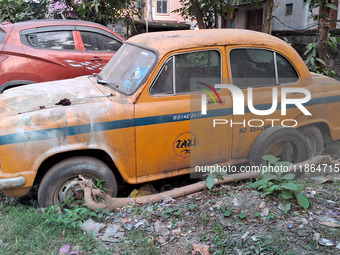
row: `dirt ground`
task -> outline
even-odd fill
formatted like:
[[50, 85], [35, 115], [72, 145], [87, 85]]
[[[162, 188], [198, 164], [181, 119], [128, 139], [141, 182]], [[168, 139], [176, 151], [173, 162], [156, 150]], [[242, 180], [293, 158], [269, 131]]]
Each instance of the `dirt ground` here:
[[[306, 185], [304, 193], [310, 199], [311, 207], [306, 210], [295, 204], [290, 212], [283, 212], [279, 207], [278, 199], [272, 197], [261, 198], [261, 193], [248, 187], [252, 182], [243, 182], [215, 187], [211, 190], [206, 190], [188, 196], [164, 203], [159, 203], [143, 205], [129, 205], [117, 210], [97, 236], [97, 240], [117, 254], [212, 254], [340, 254], [340, 189], [339, 174], [318, 176], [314, 175], [306, 176], [300, 181]], [[138, 250], [142, 245], [146, 245], [144, 251]]]

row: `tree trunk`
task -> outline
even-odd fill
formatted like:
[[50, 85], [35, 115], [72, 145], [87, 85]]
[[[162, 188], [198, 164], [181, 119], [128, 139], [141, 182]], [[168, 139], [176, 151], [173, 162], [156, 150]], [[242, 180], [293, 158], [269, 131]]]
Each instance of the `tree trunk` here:
[[231, 24], [230, 20], [231, 22], [230, 18], [231, 14], [230, 16], [231, 8], [229, 1], [227, 3], [227, 18], [226, 16], [227, 20], [227, 26], [225, 27], [230, 28], [230, 22]]
[[198, 25], [199, 29], [205, 29], [206, 27], [205, 23], [203, 19], [203, 15], [202, 11], [199, 6], [197, 1], [195, 0], [190, 0], [190, 2], [193, 8], [194, 12]]
[[272, 24], [274, 13], [274, 0], [266, 0], [265, 5], [264, 21], [263, 28], [263, 32], [269, 34], [271, 34], [272, 30]]
[[[225, 28], [224, 16], [223, 9], [223, 2], [220, 0], [219, 0], [220, 14], [221, 24], [221, 28]], [[229, 27], [228, 24], [227, 27]]]
[[[330, 22], [331, 12], [331, 8], [327, 7], [324, 6], [325, 3], [324, 3], [320, 5], [319, 12], [319, 23], [320, 21], [319, 28], [318, 49], [318, 58], [319, 58], [325, 62], [327, 58], [327, 51], [329, 36]], [[319, 66], [321, 70], [325, 70], [325, 65], [317, 61], [317, 65]], [[327, 0], [326, 3], [328, 2]]]

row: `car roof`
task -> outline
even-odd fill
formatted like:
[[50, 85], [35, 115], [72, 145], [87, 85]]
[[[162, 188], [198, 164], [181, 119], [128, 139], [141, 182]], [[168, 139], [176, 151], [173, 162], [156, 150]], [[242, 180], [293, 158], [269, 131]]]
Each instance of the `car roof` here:
[[60, 25], [65, 26], [70, 26], [68, 25], [74, 26], [78, 25], [79, 26], [84, 25], [82, 26], [100, 27], [106, 30], [108, 29], [108, 28], [97, 23], [87, 21], [73, 20], [53, 19], [50, 19], [46, 20], [33, 20], [14, 23], [10, 23], [0, 24], [1, 27], [12, 26], [16, 30], [21, 30], [31, 28], [39, 27], [52, 26], [56, 26]]
[[158, 32], [148, 33], [137, 35], [129, 39], [128, 42], [135, 43], [156, 50], [161, 56], [172, 51], [183, 49], [212, 46], [237, 45], [253, 45], [266, 47], [267, 46], [271, 46], [277, 48], [291, 48], [288, 44], [273, 36], [264, 33], [242, 29], [202, 29], [198, 30], [184, 30], [180, 31]]

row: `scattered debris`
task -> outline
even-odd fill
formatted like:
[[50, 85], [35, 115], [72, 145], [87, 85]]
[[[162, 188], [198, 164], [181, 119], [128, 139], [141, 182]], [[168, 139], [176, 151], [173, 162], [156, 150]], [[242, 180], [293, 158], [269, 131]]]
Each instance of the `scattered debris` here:
[[47, 108], [43, 105], [38, 107], [40, 108], [38, 109], [45, 109]]
[[334, 228], [340, 227], [340, 222], [330, 217], [324, 216], [320, 217], [318, 217], [319, 221], [320, 224], [323, 225]]
[[204, 244], [193, 244], [194, 251], [197, 255], [197, 253], [201, 255], [210, 255], [209, 250], [209, 246]]
[[263, 216], [265, 216], [265, 217], [269, 215], [269, 208], [264, 208], [262, 211]]
[[239, 207], [240, 205], [239, 200], [236, 198], [234, 198], [233, 201], [233, 203], [235, 207]]
[[78, 250], [69, 251], [71, 250], [71, 246], [70, 244], [66, 244], [60, 248], [59, 251], [59, 255], [78, 255], [80, 254]]
[[254, 235], [252, 237], [251, 235], [251, 239], [255, 242], [258, 241], [257, 237]]
[[248, 231], [241, 237], [241, 239], [246, 240], [247, 236], [251, 233]]
[[301, 218], [300, 221], [303, 225], [307, 225], [308, 224], [308, 220], [304, 219], [306, 218]]
[[322, 225], [326, 225], [324, 226], [335, 228], [340, 227], [340, 225], [336, 223], [332, 222], [329, 222], [321, 220], [321, 221], [318, 222]]
[[165, 225], [160, 222], [162, 221], [157, 220], [159, 221], [156, 221], [154, 225], [154, 229], [155, 233], [160, 234], [158, 235], [166, 236], [170, 235], [170, 232]]
[[339, 242], [336, 247], [336, 248], [340, 250], [340, 242]]
[[166, 237], [160, 236], [159, 236], [157, 240], [161, 245], [165, 245], [166, 243]]
[[259, 206], [260, 209], [264, 209], [266, 205], [265, 202], [262, 202]]
[[71, 101], [69, 99], [65, 98], [63, 99], [62, 99], [57, 103], [54, 105], [59, 105], [66, 106], [71, 105]]
[[324, 238], [320, 238], [318, 241], [319, 244], [323, 246], [334, 246], [334, 244], [331, 240]]
[[146, 196], [152, 194], [156, 194], [157, 192], [157, 191], [151, 184], [147, 183], [146, 183], [137, 190], [138, 189], [135, 189], [130, 193], [129, 197], [137, 197]]
[[320, 233], [314, 233], [313, 238], [313, 240], [318, 241], [319, 241], [320, 237], [321, 237]]
[[102, 229], [106, 226], [106, 225], [102, 223], [98, 223], [94, 221], [91, 219], [89, 219], [82, 224], [81, 229], [87, 232], [87, 233], [91, 233], [92, 232], [97, 235], [100, 231]]
[[145, 224], [146, 222], [147, 224], [147, 220], [143, 219], [145, 220], [139, 221], [141, 222], [136, 223], [134, 227], [137, 229], [141, 226]]
[[167, 195], [163, 195], [161, 198], [161, 202], [166, 204], [171, 202], [175, 201], [175, 200], [171, 198], [171, 197]]
[[59, 251], [59, 255], [65, 255], [69, 254], [70, 250], [70, 246], [71, 248], [70, 244], [66, 244], [60, 248]]

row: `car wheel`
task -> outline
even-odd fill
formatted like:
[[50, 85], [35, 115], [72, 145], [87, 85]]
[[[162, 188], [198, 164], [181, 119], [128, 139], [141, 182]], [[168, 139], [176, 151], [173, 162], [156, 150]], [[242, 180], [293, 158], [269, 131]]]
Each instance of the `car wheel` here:
[[107, 189], [106, 192], [110, 195], [115, 197], [117, 194], [117, 184], [115, 176], [109, 167], [103, 162], [97, 159], [90, 157], [72, 157], [59, 162], [50, 169], [43, 178], [38, 189], [38, 203], [40, 207], [46, 207], [52, 205], [58, 205], [62, 203], [69, 207], [78, 205], [83, 199], [83, 191], [75, 179], [81, 174], [86, 179], [92, 179], [96, 178], [103, 181], [103, 187]]
[[250, 165], [257, 166], [266, 165], [266, 161], [262, 159], [262, 156], [267, 155], [272, 155], [276, 157], [280, 158], [280, 161], [288, 161], [292, 163], [296, 163], [304, 161], [308, 158], [308, 153], [309, 149], [308, 144], [303, 134], [297, 130], [287, 127], [280, 126], [276, 126], [271, 128], [267, 129], [260, 134], [255, 141], [251, 149], [249, 161]]
[[319, 128], [313, 125], [308, 125], [310, 126], [305, 126], [298, 129], [305, 137], [307, 141], [309, 148], [309, 157], [313, 157], [318, 155], [322, 153], [323, 149], [323, 137], [321, 132]]

